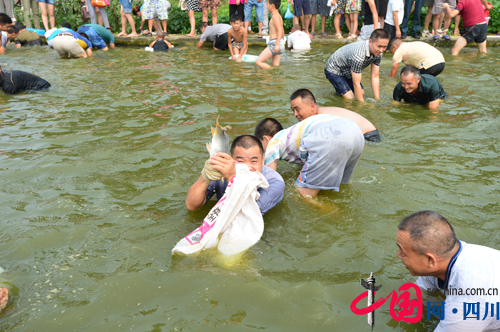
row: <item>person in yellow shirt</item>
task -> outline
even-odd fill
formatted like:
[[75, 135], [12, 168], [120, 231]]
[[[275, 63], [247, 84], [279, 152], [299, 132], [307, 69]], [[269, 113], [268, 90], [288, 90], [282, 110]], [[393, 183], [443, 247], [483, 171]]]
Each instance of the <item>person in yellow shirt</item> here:
[[390, 75], [392, 78], [396, 77], [399, 65], [402, 61], [406, 65], [411, 65], [419, 69], [420, 74], [428, 74], [433, 76], [437, 76], [444, 70], [445, 64], [445, 60], [442, 53], [434, 47], [424, 42], [417, 41], [413, 42], [404, 42], [401, 38], [396, 38], [391, 42], [390, 51], [394, 54], [393, 59], [393, 63]]

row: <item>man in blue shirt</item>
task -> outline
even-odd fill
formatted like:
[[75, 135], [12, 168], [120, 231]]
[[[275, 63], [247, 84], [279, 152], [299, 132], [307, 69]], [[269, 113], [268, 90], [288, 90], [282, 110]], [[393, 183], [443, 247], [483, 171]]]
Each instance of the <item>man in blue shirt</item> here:
[[78, 30], [78, 34], [82, 35], [86, 35], [92, 44], [95, 49], [95, 47], [101, 50], [105, 51], [109, 50], [105, 42], [94, 28], [89, 26], [81, 26]]
[[203, 206], [216, 194], [218, 199], [222, 198], [229, 182], [236, 174], [235, 162], [246, 164], [251, 171], [259, 171], [267, 180], [270, 187], [266, 190], [259, 188], [258, 191], [261, 197], [256, 201], [260, 209], [262, 214], [264, 214], [279, 203], [282, 199], [285, 185], [281, 176], [275, 171], [264, 165], [264, 149], [259, 139], [251, 135], [243, 135], [236, 138], [231, 145], [231, 155], [224, 153], [219, 153], [210, 159], [209, 161], [213, 169], [219, 171], [225, 179], [224, 183], [220, 180], [208, 182], [201, 175], [198, 179], [191, 187], [188, 192], [186, 200], [186, 207], [192, 211], [196, 210]]

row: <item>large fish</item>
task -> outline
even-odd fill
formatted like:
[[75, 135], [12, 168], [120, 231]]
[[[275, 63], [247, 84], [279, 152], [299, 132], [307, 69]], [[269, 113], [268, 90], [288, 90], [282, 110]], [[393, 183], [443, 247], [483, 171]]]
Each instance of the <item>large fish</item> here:
[[229, 143], [229, 138], [225, 130], [231, 129], [230, 125], [223, 127], [220, 126], [218, 121], [220, 116], [217, 116], [216, 125], [215, 129], [211, 127], [212, 136], [212, 142], [207, 144], [207, 149], [210, 154], [210, 158], [214, 156], [219, 152], [229, 153], [230, 146]]

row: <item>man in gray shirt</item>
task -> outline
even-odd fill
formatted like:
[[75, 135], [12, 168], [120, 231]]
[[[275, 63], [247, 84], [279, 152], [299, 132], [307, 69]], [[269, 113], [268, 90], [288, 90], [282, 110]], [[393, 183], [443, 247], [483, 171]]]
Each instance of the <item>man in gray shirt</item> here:
[[213, 42], [213, 48], [216, 50], [224, 50], [228, 48], [228, 43], [227, 32], [232, 26], [228, 24], [217, 24], [209, 27], [207, 22], [202, 22], [200, 26], [200, 30], [202, 33], [199, 43], [195, 46], [198, 48], [202, 48], [203, 44], [207, 39]]
[[348, 99], [353, 99], [355, 96], [358, 101], [364, 101], [363, 94], [363, 88], [361, 84], [361, 73], [364, 68], [371, 64], [371, 81], [375, 99], [379, 99], [379, 67], [383, 53], [387, 47], [389, 40], [389, 35], [384, 29], [377, 29], [372, 32], [369, 40], [349, 44], [337, 50], [328, 60], [325, 67], [325, 73], [326, 77], [334, 87], [338, 96], [342, 96]]

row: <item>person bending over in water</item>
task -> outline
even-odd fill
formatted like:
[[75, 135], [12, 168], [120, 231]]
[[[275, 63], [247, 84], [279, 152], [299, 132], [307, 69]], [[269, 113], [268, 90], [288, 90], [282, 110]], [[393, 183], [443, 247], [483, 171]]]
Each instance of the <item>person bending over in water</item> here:
[[43, 44], [40, 37], [36, 32], [28, 30], [26, 30], [26, 26], [21, 22], [16, 22], [15, 26], [19, 29], [19, 33], [15, 39], [15, 48], [20, 48], [23, 46], [42, 46]]
[[196, 46], [198, 48], [202, 48], [203, 44], [207, 39], [213, 42], [213, 49], [222, 51], [228, 47], [228, 37], [227, 33], [231, 26], [227, 24], [216, 24], [212, 26], [208, 26], [208, 22], [202, 22], [200, 26], [200, 30], [202, 33], [200, 40]]
[[281, 0], [269, 0], [268, 5], [268, 10], [272, 15], [271, 19], [269, 23], [269, 41], [266, 48], [261, 53], [256, 61], [257, 66], [262, 69], [269, 69], [271, 66], [264, 62], [271, 58], [272, 58], [272, 66], [280, 66], [280, 60], [283, 49], [281, 42], [284, 36], [283, 21], [281, 15], [278, 10], [281, 4]]
[[419, 70], [413, 66], [406, 66], [401, 71], [401, 81], [394, 87], [393, 97], [394, 101], [399, 102], [403, 101], [422, 105], [426, 105], [431, 109], [438, 109], [439, 105], [440, 99], [446, 99], [447, 95], [438, 79], [432, 75], [424, 74], [420, 75]]
[[282, 126], [276, 119], [267, 118], [259, 122], [255, 130], [255, 136], [260, 139], [266, 151], [265, 156], [265, 164], [276, 171], [278, 160], [284, 160], [290, 163], [303, 166], [299, 176], [296, 181], [296, 186], [301, 195], [305, 197], [314, 197], [322, 190], [333, 190], [338, 191], [341, 183], [347, 184], [354, 169], [361, 155], [364, 145], [364, 139], [360, 127], [352, 120], [337, 116], [325, 114], [311, 116], [287, 129], [275, 131]]
[[18, 37], [19, 33], [19, 29], [14, 25], [10, 25], [6, 30], [7, 31], [1, 31], [1, 39], [0, 54], [2, 54], [6, 52], [6, 47], [8, 43], [9, 39], [14, 39]]
[[166, 51], [172, 48], [172, 44], [164, 39], [164, 33], [161, 31], [157, 31], [156, 38], [156, 40], [152, 42], [149, 46], [149, 47], [154, 49], [154, 51]]
[[379, 131], [376, 128], [371, 122], [359, 114], [355, 112], [343, 108], [335, 107], [319, 107], [316, 102], [315, 97], [309, 89], [298, 89], [290, 96], [291, 107], [295, 117], [300, 121], [302, 121], [314, 115], [321, 114], [327, 114], [334, 115], [353, 120], [362, 130], [365, 140], [375, 142], [379, 142], [381, 139]]
[[237, 14], [233, 14], [231, 17], [231, 28], [227, 31], [228, 41], [228, 47], [231, 53], [232, 59], [240, 63], [242, 56], [246, 53], [248, 45], [247, 40], [247, 30], [242, 27], [241, 16]]
[[1, 87], [4, 92], [8, 94], [15, 94], [27, 90], [41, 90], [50, 88], [50, 83], [43, 79], [35, 75], [26, 72], [14, 70], [7, 70], [0, 67], [0, 81]]
[[70, 29], [60, 29], [55, 32], [56, 34], [52, 41], [53, 48], [57, 51], [61, 58], [67, 58], [71, 56], [79, 58], [80, 57], [86, 58], [93, 55], [92, 50], [92, 44], [84, 33], [79, 34]]
[[[264, 165], [264, 149], [261, 142], [255, 136], [249, 135], [242, 135], [234, 139], [231, 146], [231, 155], [221, 152], [208, 160], [211, 167], [206, 164], [201, 176], [198, 179], [189, 189], [186, 200], [186, 206], [189, 210], [194, 211], [205, 205], [215, 193], [218, 199], [222, 198], [230, 180], [236, 175], [235, 162], [246, 164], [251, 171], [258, 171], [266, 178], [269, 184], [269, 188], [265, 190], [261, 188], [257, 189], [261, 197], [256, 201], [262, 214], [264, 214], [279, 203], [282, 199], [285, 185], [281, 176], [274, 170]], [[221, 180], [211, 181], [207, 176], [206, 167], [219, 171], [224, 177], [226, 181], [222, 182]]]

